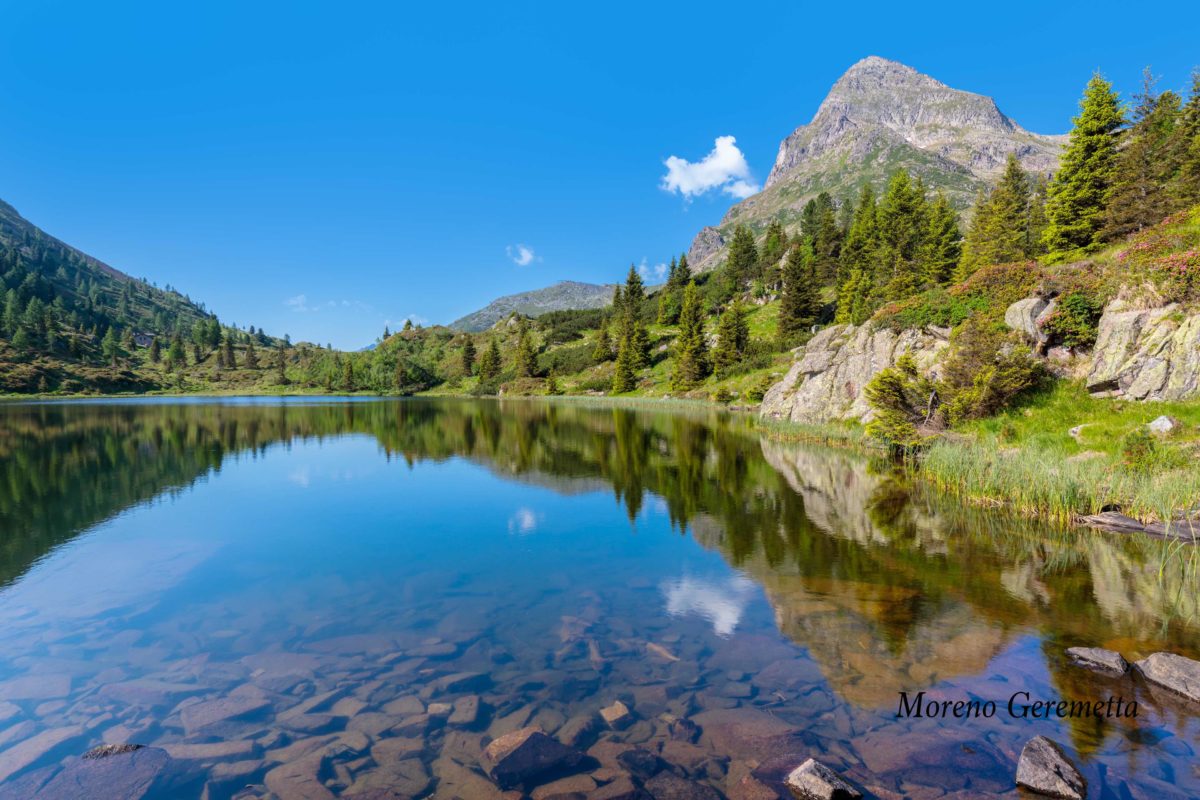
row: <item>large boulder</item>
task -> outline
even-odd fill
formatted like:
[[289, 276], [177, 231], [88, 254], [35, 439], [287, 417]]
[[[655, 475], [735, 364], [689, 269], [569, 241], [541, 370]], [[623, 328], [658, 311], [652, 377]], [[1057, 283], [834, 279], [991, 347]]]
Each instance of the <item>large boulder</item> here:
[[1194, 702], [1200, 703], [1200, 662], [1176, 654], [1157, 652], [1137, 662], [1133, 666], [1146, 680]]
[[1016, 777], [1017, 784], [1038, 794], [1064, 800], [1084, 800], [1087, 793], [1087, 782], [1066, 756], [1060, 746], [1046, 737], [1038, 736], [1026, 743], [1020, 755]]
[[1122, 301], [1114, 301], [1106, 307], [1099, 323], [1098, 336], [1093, 351], [1091, 368], [1087, 376], [1087, 389], [1094, 393], [1140, 400], [1180, 400], [1200, 395], [1200, 315], [1184, 315], [1176, 304], [1154, 309], [1130, 309]]
[[939, 353], [949, 344], [946, 337], [930, 331], [877, 329], [869, 325], [835, 325], [821, 330], [806, 344], [796, 349], [794, 362], [785, 377], [765, 394], [759, 414], [766, 418], [808, 423], [867, 418], [871, 410], [863, 394], [866, 384], [883, 369], [893, 366], [902, 354], [911, 353], [922, 371], [930, 372]]
[[1047, 317], [1052, 312], [1050, 308], [1051, 304], [1041, 297], [1032, 297], [1019, 300], [1008, 307], [1005, 312], [1004, 321], [1008, 327], [1023, 334], [1026, 339], [1035, 344], [1043, 345], [1048, 341], [1048, 337], [1040, 328], [1039, 322]]

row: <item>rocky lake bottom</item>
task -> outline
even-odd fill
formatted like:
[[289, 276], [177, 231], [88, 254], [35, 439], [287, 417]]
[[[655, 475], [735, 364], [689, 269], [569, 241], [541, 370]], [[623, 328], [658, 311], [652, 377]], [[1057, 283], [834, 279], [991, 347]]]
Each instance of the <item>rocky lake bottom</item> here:
[[[1196, 576], [1175, 547], [1103, 533], [1056, 531], [930, 498], [881, 467], [850, 455], [765, 440], [743, 419], [707, 411], [656, 412], [522, 401], [166, 401], [0, 405], [0, 799], [41, 797], [323, 800], [327, 798], [617, 798], [766, 800], [787, 796], [783, 777], [814, 757], [869, 798], [1017, 797], [1015, 770], [1024, 744], [1039, 734], [1059, 743], [1087, 780], [1089, 798], [1200, 797], [1198, 706], [1133, 674], [1109, 678], [1070, 663], [1069, 646], [1103, 646], [1134, 660], [1159, 651], [1200, 656]], [[1020, 709], [1039, 700], [1106, 701], [1137, 702], [1137, 716], [1034, 717]], [[996, 702], [992, 716], [921, 718], [899, 714], [902, 694], [930, 703]]]

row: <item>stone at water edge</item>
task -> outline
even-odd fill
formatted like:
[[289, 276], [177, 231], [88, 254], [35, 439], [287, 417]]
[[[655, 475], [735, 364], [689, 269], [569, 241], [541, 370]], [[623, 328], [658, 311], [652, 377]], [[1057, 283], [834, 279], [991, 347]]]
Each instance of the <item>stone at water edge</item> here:
[[501, 736], [491, 742], [484, 750], [484, 765], [489, 776], [504, 789], [512, 788], [544, 773], [570, 769], [584, 759], [582, 753], [553, 739], [536, 727], [531, 726]]
[[1175, 654], [1159, 652], [1134, 663], [1135, 669], [1148, 681], [1178, 694], [1194, 702], [1200, 703], [1200, 662]]
[[1018, 785], [1039, 794], [1063, 800], [1084, 800], [1087, 793], [1087, 782], [1068, 759], [1059, 745], [1043, 736], [1037, 736], [1026, 743], [1019, 758], [1016, 779]]
[[1103, 648], [1085, 647], [1072, 647], [1067, 649], [1066, 653], [1076, 665], [1094, 671], [1113, 676], [1120, 676], [1127, 673], [1129, 666], [1125, 659], [1118, 653]]
[[797, 796], [806, 800], [855, 800], [862, 797], [861, 793], [838, 775], [830, 768], [814, 759], [810, 758], [786, 776], [785, 783]]

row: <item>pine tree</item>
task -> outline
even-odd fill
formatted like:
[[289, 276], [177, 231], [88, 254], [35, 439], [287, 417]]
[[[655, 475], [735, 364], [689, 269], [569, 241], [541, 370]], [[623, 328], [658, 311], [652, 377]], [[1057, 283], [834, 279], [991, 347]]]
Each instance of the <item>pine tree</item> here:
[[788, 236], [780, 220], [773, 220], [767, 228], [762, 248], [759, 253], [759, 263], [757, 273], [769, 287], [778, 282], [779, 263], [787, 252], [788, 242]]
[[1180, 97], [1174, 92], [1155, 93], [1153, 77], [1148, 68], [1144, 75], [1142, 91], [1138, 95], [1132, 123], [1123, 136], [1125, 140], [1116, 158], [1112, 194], [1105, 212], [1103, 228], [1098, 236], [1105, 241], [1120, 239], [1158, 223], [1171, 212], [1173, 205], [1168, 183], [1178, 168], [1178, 149], [1176, 145], [1176, 129], [1181, 122], [1182, 106]]
[[713, 355], [714, 365], [719, 372], [726, 372], [740, 361], [745, 354], [749, 341], [749, 330], [744, 311], [736, 299], [723, 313], [719, 319], [717, 331], [717, 343]]
[[121, 352], [119, 341], [114, 327], [110, 326], [103, 337], [101, 344], [101, 353], [115, 366], [117, 359]]
[[185, 366], [186, 359], [181, 338], [177, 332], [172, 338], [168, 349], [166, 361], [167, 369], [172, 370], [178, 367]]
[[871, 185], [864, 185], [861, 190], [852, 222], [845, 239], [840, 256], [839, 283], [843, 283], [855, 272], [872, 273], [874, 265], [874, 256], [878, 245], [877, 226], [877, 204]]
[[285, 348], [281, 346], [277, 350], [275, 362], [276, 361], [277, 374], [276, 378], [278, 385], [288, 385], [289, 381], [286, 375], [286, 352]]
[[499, 376], [501, 369], [501, 356], [496, 339], [494, 337], [489, 340], [489, 346], [479, 358], [478, 367], [478, 375], [481, 381], [493, 380]]
[[993, 190], [979, 197], [963, 247], [960, 267], [955, 276], [957, 280], [963, 280], [982, 266], [1027, 260], [1035, 255], [1031, 250], [1031, 188], [1028, 176], [1021, 167], [1015, 155], [1010, 153], [1002, 177]]
[[1181, 208], [1200, 203], [1200, 70], [1196, 70], [1192, 76], [1192, 85], [1188, 100], [1181, 113], [1175, 136], [1175, 161], [1179, 164], [1171, 182], [1170, 189], [1175, 208]]
[[631, 264], [623, 294], [620, 339], [618, 343], [618, 358], [621, 350], [627, 343], [634, 370], [649, 366], [649, 335], [640, 318], [641, 307], [645, 297], [644, 285], [636, 269]]
[[553, 369], [551, 369], [547, 375], [546, 384], [546, 391], [547, 395], [554, 396], [559, 395], [562, 393], [557, 381], [557, 378]]
[[346, 392], [352, 392], [356, 391], [356, 387], [353, 368], [351, 360], [347, 359], [344, 363], [343, 367], [342, 382], [342, 389]]
[[735, 229], [729, 249], [722, 277], [722, 300], [726, 300], [743, 291], [754, 273], [758, 260], [758, 255], [753, 235], [749, 228], [740, 224]]
[[476, 356], [476, 349], [472, 339], [468, 334], [463, 345], [461, 357], [461, 363], [463, 371], [466, 376], [471, 376], [474, 368]]
[[259, 364], [256, 351], [253, 340], [249, 340], [247, 344], [245, 356], [245, 367], [248, 369], [259, 369]]
[[1080, 104], [1081, 112], [1075, 119], [1069, 142], [1060, 162], [1060, 166], [1050, 185], [1046, 209], [1047, 225], [1042, 239], [1049, 251], [1060, 253], [1080, 248], [1089, 249], [1097, 245], [1105, 213], [1111, 197], [1116, 167], [1118, 135], [1124, 121], [1124, 115], [1111, 84], [1097, 74], [1089, 81]]
[[943, 192], [939, 191], [929, 208], [926, 223], [927, 228], [923, 238], [921, 258], [924, 271], [924, 281], [927, 286], [937, 286], [944, 285], [950, 281], [960, 260], [962, 247], [962, 237], [958, 224], [958, 218]]
[[635, 386], [636, 382], [635, 369], [635, 356], [632, 349], [632, 345], [629, 338], [625, 336], [620, 343], [617, 356], [612, 388], [613, 394], [619, 394], [631, 391]]
[[155, 337], [152, 341], [149, 350], [149, 360], [154, 364], [158, 364], [161, 358], [161, 346], [158, 337]]
[[895, 300], [908, 296], [917, 290], [923, 277], [919, 260], [926, 224], [926, 202], [923, 186], [919, 180], [915, 180], [904, 170], [898, 170], [891, 178], [877, 212], [879, 278], [882, 285], [880, 300]]
[[699, 290], [692, 280], [685, 288], [679, 323], [679, 333], [675, 343], [675, 363], [671, 381], [671, 388], [675, 391], [687, 390], [704, 379], [709, 373], [707, 345], [703, 328], [704, 312]]
[[521, 377], [534, 377], [537, 373], [537, 364], [536, 351], [533, 345], [531, 335], [523, 319], [520, 328], [515, 359], [517, 375]]
[[224, 360], [225, 364], [228, 369], [236, 369], [237, 365], [232, 343], [232, 338], [227, 334], [223, 343]]
[[613, 358], [612, 342], [609, 333], [609, 324], [607, 320], [602, 320], [598, 329], [596, 336], [596, 343], [591, 355], [593, 361], [597, 364], [603, 363]]
[[816, 199], [816, 229], [812, 239], [814, 255], [814, 267], [818, 280], [823, 283], [837, 281], [840, 251], [842, 244], [842, 233], [836, 218], [836, 209], [830, 195], [823, 191]]
[[816, 322], [820, 307], [817, 282], [813, 267], [814, 257], [811, 244], [807, 238], [798, 243], [794, 243], [790, 249], [783, 269], [782, 288], [780, 300], [777, 335], [781, 343], [790, 343], [802, 331]]

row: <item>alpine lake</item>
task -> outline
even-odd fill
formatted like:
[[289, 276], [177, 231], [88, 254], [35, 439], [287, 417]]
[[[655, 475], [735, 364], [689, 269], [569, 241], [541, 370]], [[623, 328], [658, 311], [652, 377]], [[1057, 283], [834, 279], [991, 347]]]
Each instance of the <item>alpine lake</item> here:
[[[1018, 797], [1014, 773], [1023, 744], [1040, 734], [1060, 743], [1088, 781], [1089, 798], [1200, 797], [1198, 709], [1133, 675], [1110, 679], [1070, 663], [1068, 646], [1106, 646], [1132, 660], [1160, 651], [1200, 657], [1199, 582], [1188, 550], [1148, 539], [1058, 529], [947, 501], [857, 454], [769, 439], [746, 417], [709, 409], [624, 407], [551, 400], [275, 398], [74, 401], [0, 404], [0, 798], [96, 799], [557, 798], [754, 799], [776, 797], [781, 775], [813, 756], [871, 798]], [[496, 766], [488, 743], [533, 725], [546, 735], [522, 763]], [[1039, 714], [1037, 701], [1102, 702], [1119, 697], [1126, 714]], [[922, 691], [919, 708], [994, 707], [994, 714], [902, 714]], [[145, 746], [119, 760], [80, 758], [104, 744]]]

